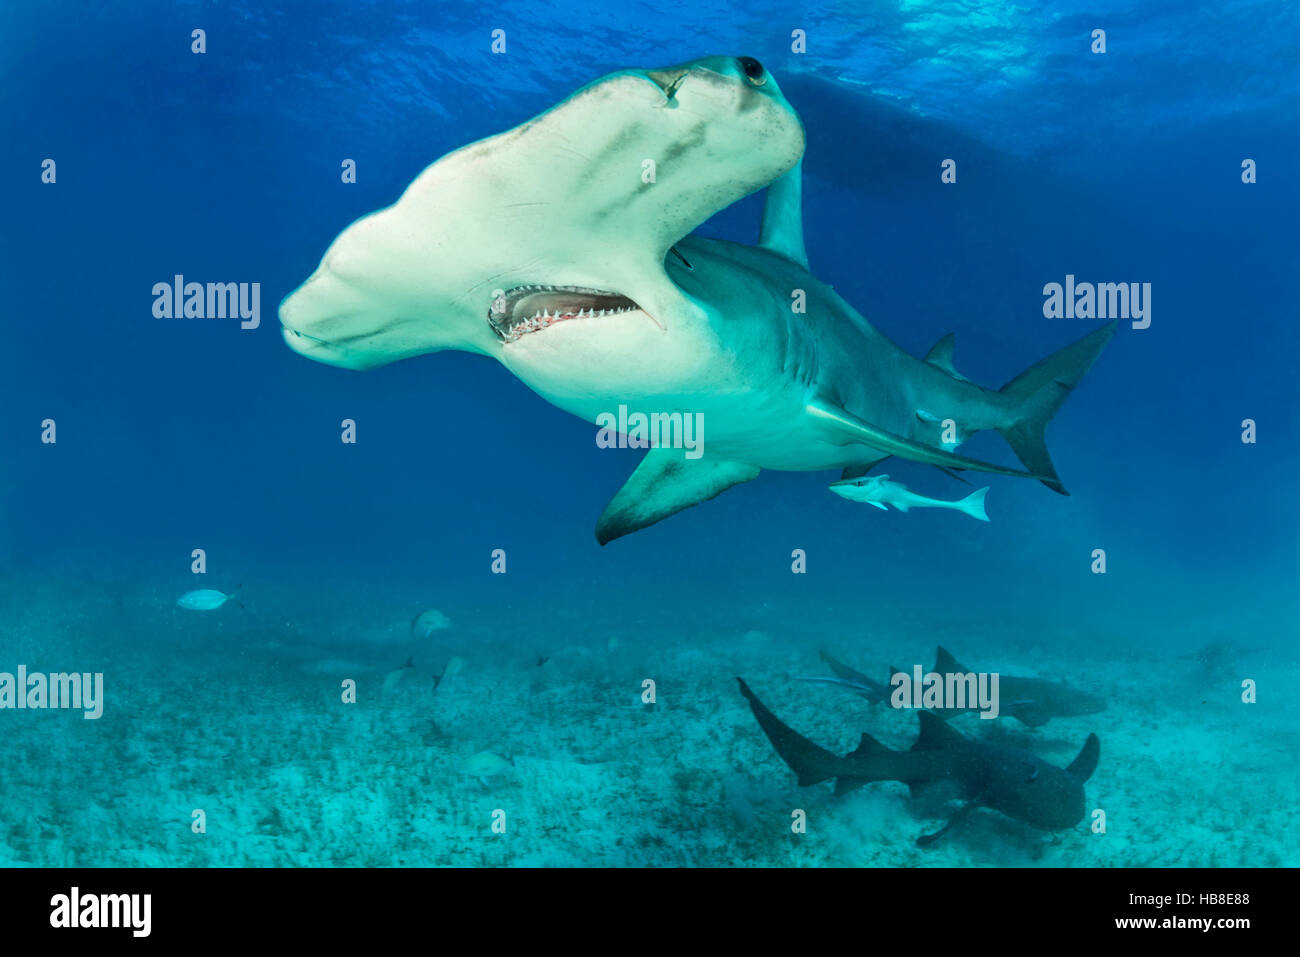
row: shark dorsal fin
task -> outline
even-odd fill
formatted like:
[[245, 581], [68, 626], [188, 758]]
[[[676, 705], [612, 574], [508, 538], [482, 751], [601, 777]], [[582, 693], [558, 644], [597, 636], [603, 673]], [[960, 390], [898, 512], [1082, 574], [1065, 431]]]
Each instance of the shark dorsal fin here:
[[759, 245], [790, 260], [807, 269], [808, 265], [804, 240], [801, 204], [801, 161], [767, 186]]
[[1099, 745], [1099, 740], [1095, 734], [1090, 734], [1080, 752], [1073, 762], [1066, 769], [1067, 773], [1082, 783], [1087, 781], [1093, 773], [1098, 763], [1100, 754]]
[[945, 648], [939, 646], [936, 651], [934, 671], [940, 674], [950, 674], [967, 673], [969, 669], [960, 664]]
[[920, 732], [911, 750], [915, 751], [948, 749], [958, 746], [965, 741], [964, 736], [945, 723], [942, 718], [929, 711], [919, 711]]
[[955, 370], [953, 363], [953, 353], [955, 345], [955, 334], [949, 333], [936, 342], [926, 356], [925, 361], [938, 368], [954, 378], [963, 381], [969, 381]]

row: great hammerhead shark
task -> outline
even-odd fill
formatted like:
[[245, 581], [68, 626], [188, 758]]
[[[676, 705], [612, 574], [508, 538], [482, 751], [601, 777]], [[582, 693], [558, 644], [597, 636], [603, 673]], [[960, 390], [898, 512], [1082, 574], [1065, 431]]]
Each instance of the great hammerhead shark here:
[[[948, 336], [923, 360], [903, 352], [808, 270], [801, 213], [803, 126], [773, 77], [754, 58], [716, 56], [662, 69], [620, 71], [596, 80], [528, 123], [449, 153], [423, 171], [394, 205], [358, 220], [333, 241], [315, 272], [281, 304], [279, 315], [287, 345], [312, 360], [363, 370], [446, 348], [481, 354], [499, 362], [547, 401], [590, 422], [657, 421], [659, 440], [601, 514], [595, 532], [602, 544], [668, 517], [770, 469], [804, 471], [838, 468], [853, 478], [891, 455], [944, 468], [1033, 477], [1064, 494], [1044, 441], [1045, 427], [1116, 330], [1101, 326], [993, 391], [976, 385], [954, 371]], [[715, 213], [765, 186], [768, 192], [757, 247], [687, 235]], [[1023, 471], [962, 456], [954, 451], [971, 433], [999, 430], [1027, 470]], [[703, 429], [704, 452], [683, 453], [680, 434], [687, 415]]]
[[[1028, 727], [1039, 727], [1055, 717], [1072, 717], [1096, 713], [1107, 709], [1105, 700], [1091, 693], [1060, 683], [1038, 678], [999, 675], [999, 714], [1016, 718]], [[879, 682], [844, 664], [822, 650], [821, 655], [835, 677], [800, 677], [799, 680], [839, 686], [854, 692], [873, 704], [889, 700], [893, 690], [890, 684]], [[941, 645], [937, 650], [933, 672], [941, 675], [970, 673], [970, 669], [962, 665]], [[962, 708], [950, 707], [934, 710], [934, 714], [944, 720], [979, 708], [973, 704]], [[891, 675], [899, 671], [893, 668]]]
[[1075, 760], [1064, 769], [1045, 761], [1027, 750], [983, 743], [960, 734], [931, 712], [919, 710], [920, 734], [909, 751], [893, 751], [865, 732], [857, 749], [843, 757], [826, 750], [786, 725], [758, 699], [742, 679], [736, 679], [756, 719], [782, 760], [796, 773], [799, 786], [809, 786], [835, 778], [835, 794], [842, 794], [871, 782], [894, 780], [906, 783], [914, 796], [937, 783], [955, 784], [964, 803], [942, 829], [917, 840], [922, 846], [934, 841], [975, 808], [987, 807], [1046, 831], [1074, 827], [1085, 814], [1084, 782], [1092, 775], [1099, 760], [1099, 740], [1091, 733]]

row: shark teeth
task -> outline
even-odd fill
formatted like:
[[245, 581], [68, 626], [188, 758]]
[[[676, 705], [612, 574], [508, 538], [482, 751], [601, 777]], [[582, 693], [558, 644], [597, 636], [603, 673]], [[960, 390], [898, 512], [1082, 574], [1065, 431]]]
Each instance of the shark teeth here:
[[619, 294], [587, 287], [539, 284], [517, 286], [498, 295], [491, 301], [487, 314], [487, 321], [499, 339], [505, 343], [514, 342], [526, 334], [549, 328], [555, 324], [577, 318], [600, 318], [642, 311], [635, 302]]

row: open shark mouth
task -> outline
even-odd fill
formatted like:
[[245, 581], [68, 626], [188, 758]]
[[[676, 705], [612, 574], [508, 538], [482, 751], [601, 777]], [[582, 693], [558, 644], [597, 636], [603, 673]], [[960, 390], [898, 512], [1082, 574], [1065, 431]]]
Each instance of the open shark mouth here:
[[593, 318], [642, 311], [639, 305], [625, 296], [593, 288], [570, 286], [526, 285], [513, 288], [496, 297], [490, 307], [486, 320], [503, 343], [513, 342], [528, 334], [546, 329], [558, 323], [577, 318]]

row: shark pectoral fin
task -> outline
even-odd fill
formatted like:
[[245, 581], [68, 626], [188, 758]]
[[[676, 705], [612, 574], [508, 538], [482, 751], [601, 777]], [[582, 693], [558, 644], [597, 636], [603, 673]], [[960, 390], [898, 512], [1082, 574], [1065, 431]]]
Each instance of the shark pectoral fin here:
[[1066, 768], [1067, 773], [1082, 783], [1088, 780], [1094, 772], [1100, 758], [1099, 740], [1095, 734], [1090, 734], [1076, 759]]
[[938, 450], [878, 428], [837, 406], [821, 400], [815, 400], [806, 404], [806, 411], [825, 426], [837, 444], [864, 444], [891, 455], [927, 464], [968, 469], [1019, 477], [1027, 477], [1049, 482], [1049, 477], [997, 465]]
[[602, 545], [617, 538], [653, 524], [682, 510], [714, 497], [732, 486], [755, 478], [761, 470], [756, 466], [713, 458], [686, 459], [681, 449], [650, 449], [627, 481], [602, 512], [596, 525], [596, 538]]
[[[882, 510], [888, 511], [887, 506], [881, 503], [877, 502], [870, 502], [868, 503]], [[903, 507], [902, 511], [907, 511]]]
[[804, 240], [801, 205], [801, 161], [791, 169], [776, 179], [767, 187], [759, 245], [788, 259], [807, 269], [808, 265]]

